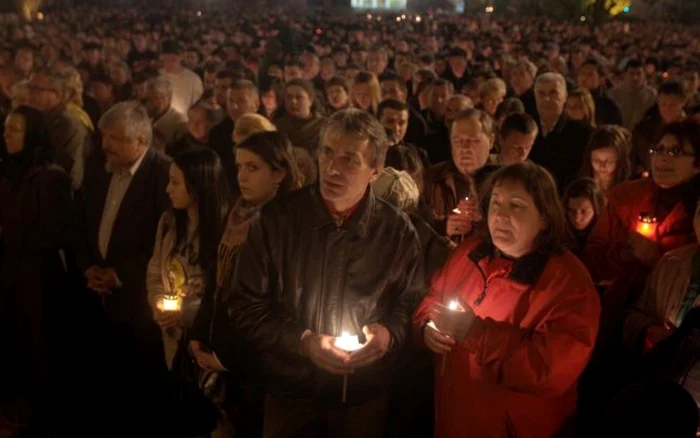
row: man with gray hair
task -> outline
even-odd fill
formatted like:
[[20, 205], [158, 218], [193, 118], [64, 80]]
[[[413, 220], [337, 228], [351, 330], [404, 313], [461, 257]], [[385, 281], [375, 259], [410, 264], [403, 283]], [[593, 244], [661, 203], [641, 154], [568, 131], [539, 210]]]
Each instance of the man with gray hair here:
[[[103, 372], [110, 377], [104, 384], [112, 385], [104, 392], [115, 395], [106, 401], [105, 412], [118, 418], [137, 421], [140, 409], [149, 410], [144, 404], [147, 397], [135, 397], [133, 406], [124, 406], [115, 401], [124, 399], [131, 390], [143, 394], [154, 383], [147, 381], [165, 367], [159, 328], [153, 322], [145, 288], [146, 267], [152, 254], [157, 228], [161, 215], [171, 205], [166, 192], [171, 161], [150, 147], [152, 136], [151, 124], [145, 108], [139, 103], [132, 101], [116, 104], [103, 115], [99, 124], [102, 135], [102, 154], [94, 153], [86, 172], [85, 185], [78, 198], [76, 241], [74, 245], [78, 267], [84, 275], [89, 295], [95, 298], [95, 305], [104, 307], [108, 332], [97, 346], [105, 344], [107, 357], [103, 363], [110, 367]], [[133, 423], [126, 421], [118, 426], [128, 429]]]
[[[228, 313], [233, 330], [258, 349], [270, 374], [264, 419], [264, 437], [298, 436], [302, 431], [311, 435], [326, 430], [329, 436], [382, 437], [385, 422], [389, 379], [397, 352], [405, 342], [407, 324], [423, 288], [421, 250], [416, 231], [407, 217], [374, 195], [370, 185], [381, 173], [388, 144], [382, 125], [370, 114], [353, 108], [335, 113], [327, 122], [321, 134], [318, 183], [268, 203], [254, 220], [239, 254], [237, 274], [228, 288]], [[345, 333], [359, 338], [362, 348], [342, 347], [335, 339]], [[217, 352], [224, 367], [235, 352], [223, 345]]]
[[561, 192], [578, 174], [583, 161], [585, 149], [593, 129], [578, 121], [569, 119], [564, 110], [568, 96], [566, 82], [562, 74], [550, 72], [543, 74], [537, 78], [535, 85], [535, 94], [540, 123], [539, 133], [530, 154], [530, 160], [546, 168], [555, 178]]
[[537, 121], [539, 116], [537, 110], [534, 89], [534, 83], [538, 69], [530, 60], [520, 60], [511, 68], [510, 73], [509, 84], [514, 93], [514, 97], [516, 97], [522, 101], [526, 112]]
[[153, 145], [156, 149], [167, 153], [179, 139], [187, 134], [187, 119], [185, 115], [181, 113], [172, 106], [172, 100], [173, 90], [172, 85], [167, 77], [159, 76], [148, 80], [147, 84], [146, 105], [147, 110], [153, 122], [153, 127], [154, 141]]
[[85, 163], [92, 149], [92, 144], [90, 134], [83, 123], [68, 110], [63, 99], [65, 87], [65, 77], [59, 73], [45, 69], [34, 72], [29, 81], [29, 100], [31, 106], [45, 113], [47, 121], [51, 144], [57, 165], [61, 166], [71, 177], [73, 189], [77, 190], [82, 186], [84, 174]]

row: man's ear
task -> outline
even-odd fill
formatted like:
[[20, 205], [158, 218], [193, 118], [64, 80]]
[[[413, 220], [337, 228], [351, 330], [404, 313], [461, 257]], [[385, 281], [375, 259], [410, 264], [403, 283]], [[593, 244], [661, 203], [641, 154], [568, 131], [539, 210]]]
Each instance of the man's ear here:
[[372, 172], [370, 176], [370, 182], [374, 182], [378, 179], [385, 167], [384, 163], [380, 163], [372, 169]]

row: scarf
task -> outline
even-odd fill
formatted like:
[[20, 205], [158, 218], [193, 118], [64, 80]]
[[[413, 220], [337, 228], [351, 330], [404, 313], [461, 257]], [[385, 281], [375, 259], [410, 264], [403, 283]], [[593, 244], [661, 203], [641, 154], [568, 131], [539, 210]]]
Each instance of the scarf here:
[[217, 271], [217, 292], [223, 289], [224, 285], [229, 281], [234, 268], [233, 262], [240, 249], [241, 245], [245, 242], [253, 215], [259, 210], [259, 207], [249, 206], [242, 198], [234, 206], [231, 210], [228, 217], [225, 230], [223, 234], [218, 248]]

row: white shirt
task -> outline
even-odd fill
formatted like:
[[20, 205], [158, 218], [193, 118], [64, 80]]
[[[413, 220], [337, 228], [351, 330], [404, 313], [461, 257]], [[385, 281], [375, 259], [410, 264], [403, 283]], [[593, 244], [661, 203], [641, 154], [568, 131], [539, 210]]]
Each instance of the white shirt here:
[[188, 112], [192, 105], [200, 99], [203, 93], [203, 85], [201, 80], [197, 74], [187, 68], [183, 68], [183, 71], [178, 74], [172, 74], [161, 69], [160, 74], [167, 78], [171, 82], [173, 90], [171, 106], [176, 110], [187, 117]]

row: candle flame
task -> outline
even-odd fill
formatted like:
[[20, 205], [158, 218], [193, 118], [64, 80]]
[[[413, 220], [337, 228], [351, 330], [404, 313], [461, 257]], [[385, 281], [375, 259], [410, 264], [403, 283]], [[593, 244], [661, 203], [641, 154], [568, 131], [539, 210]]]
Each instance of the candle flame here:
[[458, 302], [453, 300], [454, 301], [450, 301], [450, 302], [448, 305], [449, 310], [453, 310], [453, 311], [458, 309], [459, 307], [459, 306]]

